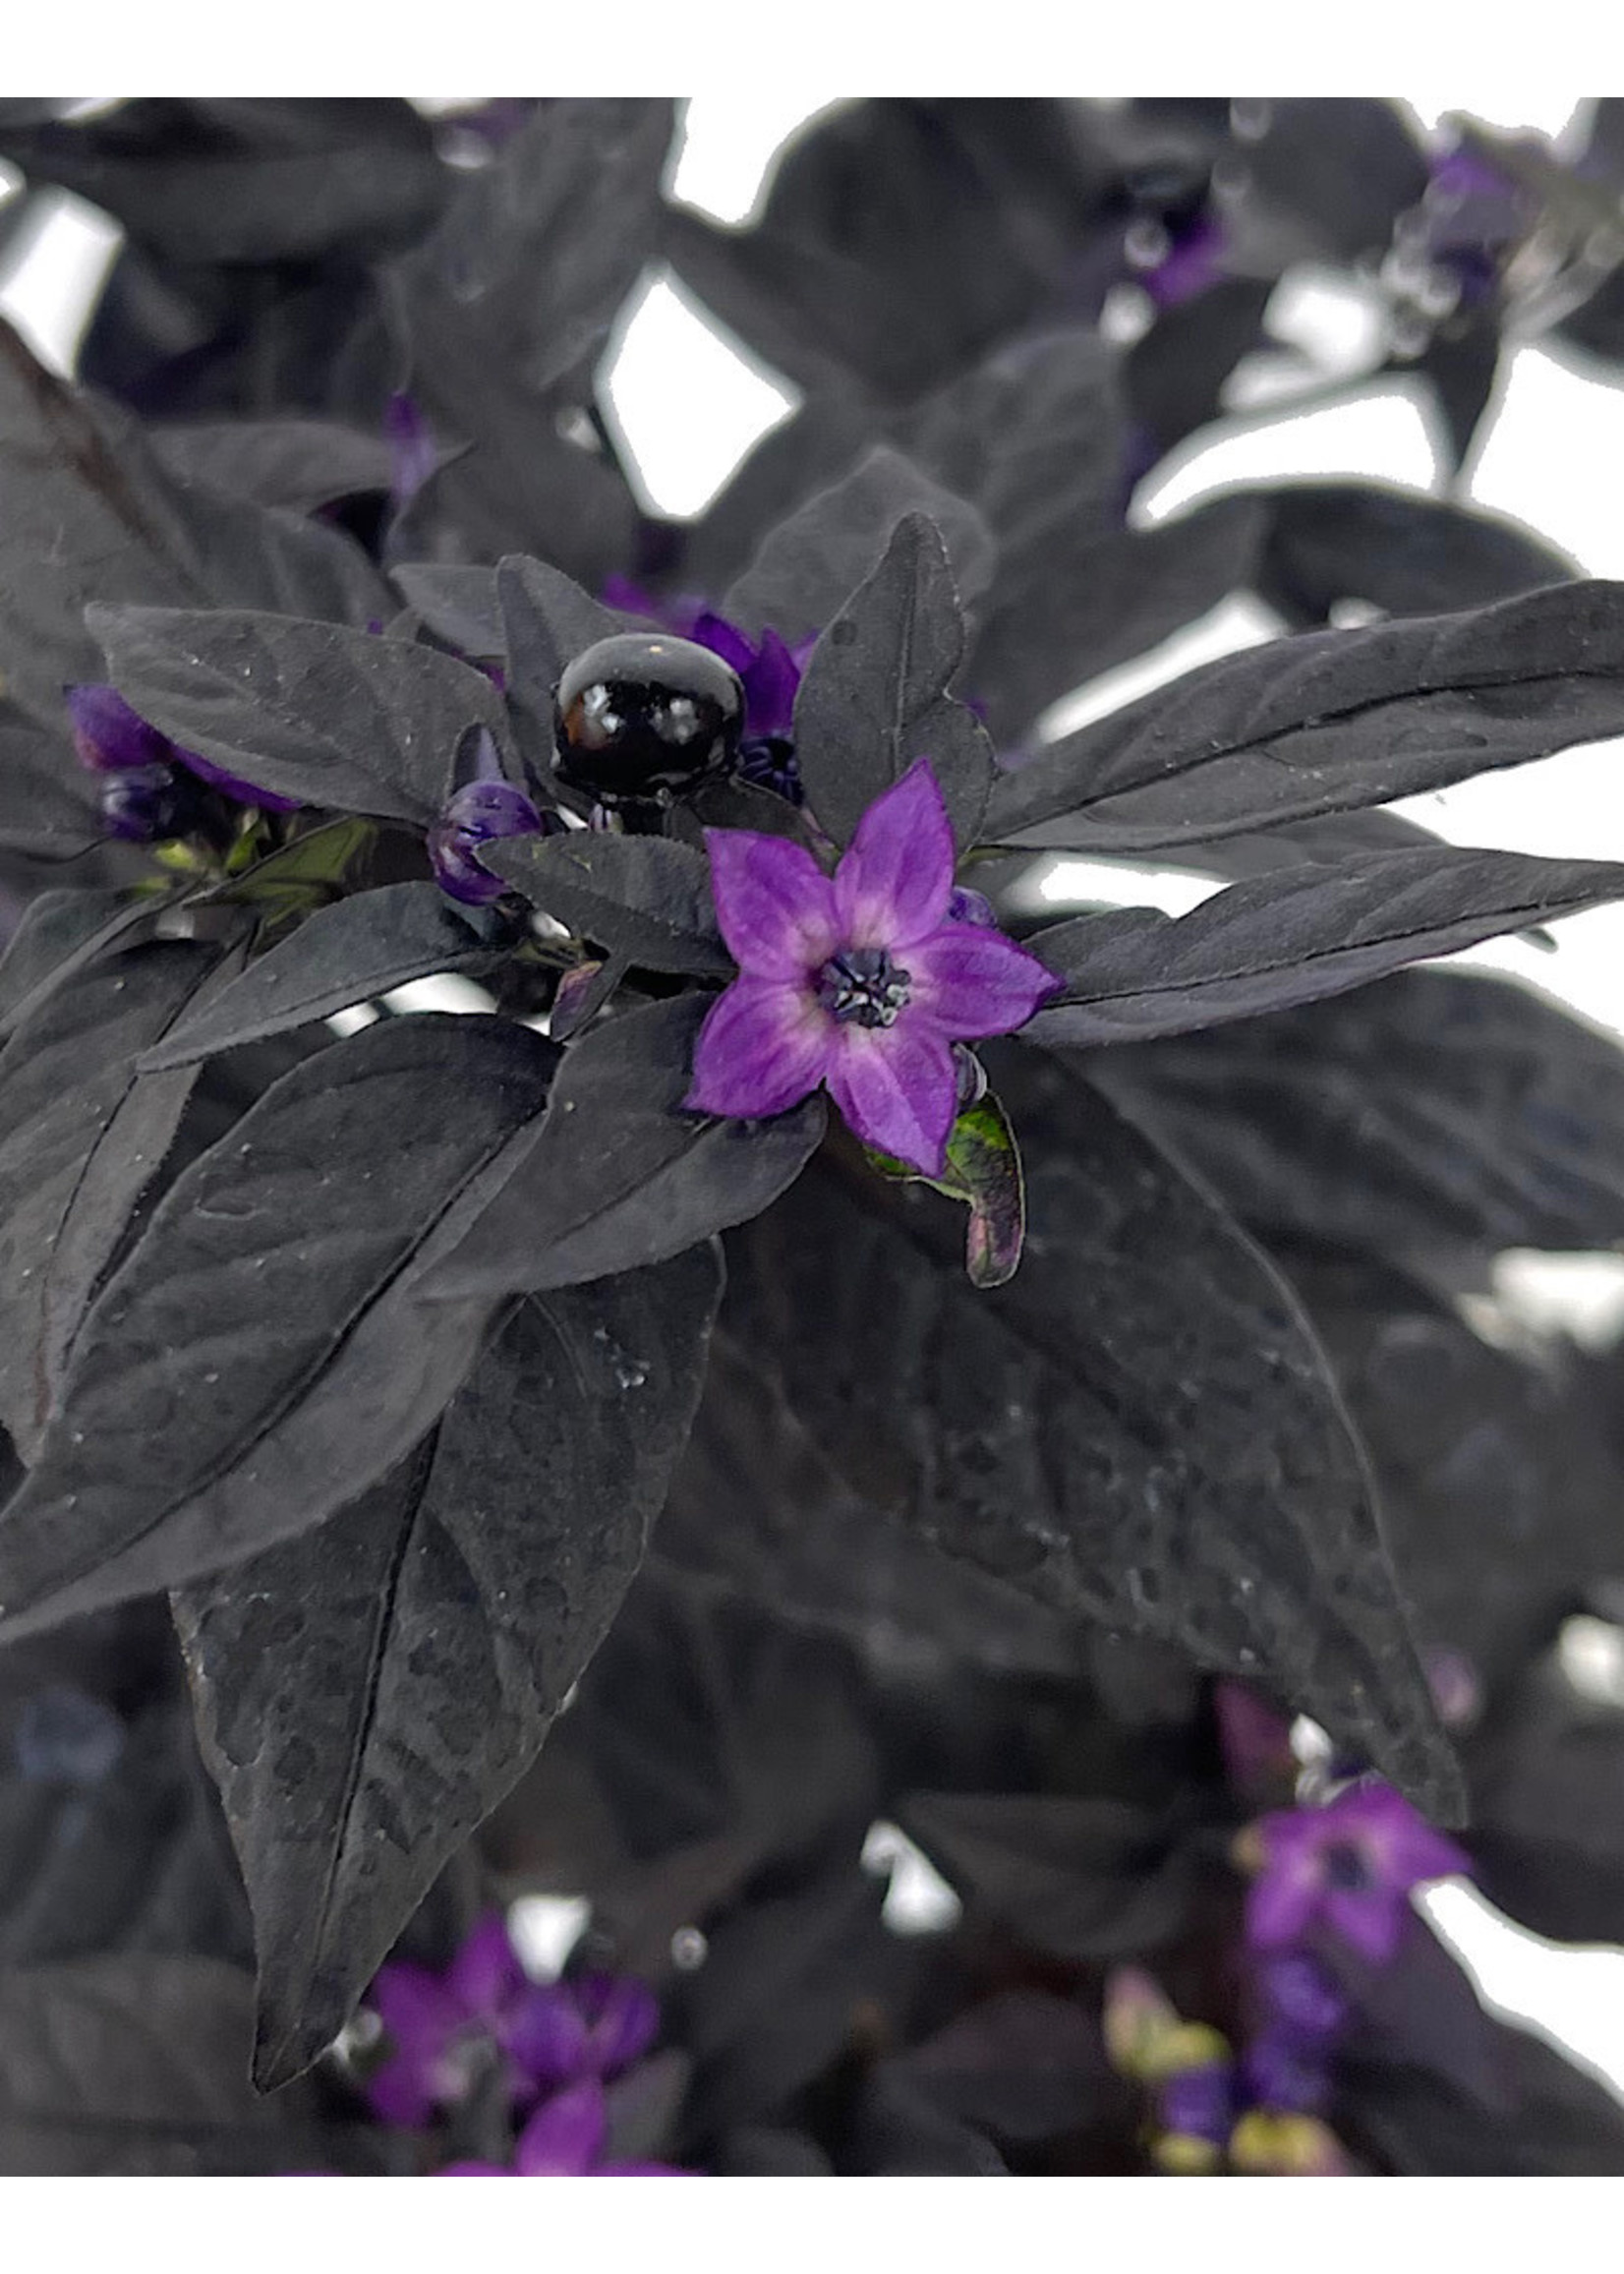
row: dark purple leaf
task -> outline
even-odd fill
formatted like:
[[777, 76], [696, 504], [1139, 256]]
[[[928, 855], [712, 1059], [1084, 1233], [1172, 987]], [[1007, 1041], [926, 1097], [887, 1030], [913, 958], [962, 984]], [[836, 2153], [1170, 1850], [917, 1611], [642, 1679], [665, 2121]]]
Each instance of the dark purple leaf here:
[[581, 831], [548, 837], [533, 836], [495, 842], [482, 849], [482, 861], [545, 912], [590, 941], [644, 968], [712, 977], [731, 975], [733, 964], [717, 929], [708, 864], [703, 855], [688, 845], [658, 838]]

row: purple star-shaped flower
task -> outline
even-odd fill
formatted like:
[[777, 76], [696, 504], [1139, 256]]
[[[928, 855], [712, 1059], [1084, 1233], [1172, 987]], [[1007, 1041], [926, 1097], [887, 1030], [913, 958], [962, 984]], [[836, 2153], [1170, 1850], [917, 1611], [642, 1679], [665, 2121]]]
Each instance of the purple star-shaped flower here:
[[511, 2165], [470, 2160], [446, 2166], [438, 2176], [473, 2177], [524, 2176], [700, 2176], [680, 2168], [654, 2162], [602, 2162], [608, 2131], [608, 2111], [601, 2082], [590, 2077], [559, 2092], [541, 2104], [518, 2136]]
[[646, 2052], [658, 2030], [659, 2010], [652, 1992], [640, 1981], [595, 1974], [543, 1986], [530, 1982], [498, 1911], [481, 1919], [443, 1975], [407, 1960], [384, 1965], [374, 1983], [370, 1999], [391, 2041], [391, 2051], [365, 2087], [374, 2112], [386, 2124], [419, 2129], [438, 2108], [464, 2099], [484, 2066], [500, 2064], [511, 2100], [518, 2105], [561, 2085], [620, 2074]]
[[1255, 1950], [1279, 1949], [1300, 1942], [1312, 1925], [1321, 1924], [1373, 1964], [1387, 1964], [1397, 1953], [1408, 1917], [1410, 1890], [1423, 1882], [1471, 1871], [1469, 1858], [1454, 1842], [1435, 1831], [1390, 1786], [1374, 1782], [1348, 1788], [1323, 1808], [1287, 1810], [1263, 1817], [1257, 1826], [1265, 1860], [1247, 1896], [1247, 1938]]
[[687, 1108], [729, 1118], [756, 1119], [783, 1112], [825, 1082], [847, 1123], [864, 1140], [929, 1176], [940, 1175], [958, 1095], [953, 1042], [1014, 1031], [1063, 983], [999, 930], [951, 919], [955, 850], [951, 824], [930, 761], [922, 759], [869, 806], [832, 879], [803, 845], [742, 830], [706, 832], [720, 927], [740, 972], [708, 1013], [698, 1040]]

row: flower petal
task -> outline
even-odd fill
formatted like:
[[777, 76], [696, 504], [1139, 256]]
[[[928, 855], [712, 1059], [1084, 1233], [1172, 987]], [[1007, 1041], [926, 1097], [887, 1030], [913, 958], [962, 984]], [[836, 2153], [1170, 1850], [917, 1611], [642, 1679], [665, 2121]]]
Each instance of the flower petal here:
[[825, 1074], [833, 1043], [833, 1023], [806, 986], [747, 975], [731, 983], [707, 1013], [695, 1048], [693, 1080], [683, 1104], [689, 1110], [741, 1119], [762, 1118], [785, 1111], [815, 1088]]
[[899, 948], [942, 927], [953, 888], [955, 846], [951, 823], [932, 766], [923, 758], [869, 805], [837, 870], [834, 886], [842, 946]]
[[963, 924], [950, 924], [908, 947], [905, 960], [910, 976], [910, 1001], [947, 1034], [960, 1039], [1012, 1032], [1026, 1022], [1042, 1002], [1063, 983], [1034, 957], [1000, 932]]
[[753, 736], [788, 737], [792, 729], [794, 700], [802, 673], [781, 636], [770, 627], [764, 629], [757, 654], [747, 667], [739, 667], [746, 697], [746, 731]]
[[587, 2025], [568, 1987], [562, 1984], [531, 1986], [520, 1996], [500, 2033], [503, 2047], [531, 2084], [549, 2091], [578, 2074], [589, 2064], [589, 2037]]
[[1266, 1868], [1251, 1885], [1247, 1895], [1245, 1932], [1247, 1945], [1258, 1950], [1276, 1948], [1296, 1942], [1315, 1911], [1318, 1892], [1315, 1878], [1305, 1873]]
[[493, 1909], [483, 1914], [453, 1958], [446, 1974], [446, 1986], [466, 2012], [492, 2021], [528, 1984], [523, 1965], [511, 1942], [501, 1910]]
[[375, 2116], [383, 2126], [417, 2131], [428, 2127], [437, 2104], [428, 2062], [416, 2055], [396, 2054], [384, 2060], [366, 2080], [364, 2094]]
[[399, 2055], [426, 2063], [436, 2057], [465, 2024], [468, 2016], [462, 2002], [441, 1978], [412, 1961], [398, 1961], [381, 1966], [368, 1997]]
[[492, 2163], [474, 2160], [467, 2160], [442, 2167], [433, 2176], [451, 2177], [506, 2177], [517, 2176], [510, 2168]]
[[826, 962], [840, 941], [834, 888], [805, 847], [786, 839], [734, 829], [706, 831], [718, 919], [725, 943], [743, 972], [779, 980], [801, 977]]
[[957, 1077], [950, 1043], [928, 1020], [908, 1017], [906, 1010], [892, 1027], [866, 1027], [853, 1023], [837, 1029], [827, 1077], [829, 1088], [848, 1125], [865, 1141], [930, 1176], [940, 1176], [957, 1104]]
[[526, 2125], [517, 2141], [514, 2160], [519, 2176], [583, 2176], [590, 2172], [604, 2143], [608, 2122], [602, 2085], [594, 2077], [556, 2093], [542, 2104]]
[[1373, 1965], [1386, 1965], [1396, 1956], [1411, 1912], [1404, 1895], [1387, 1889], [1356, 1891], [1334, 1889], [1327, 1892], [1320, 1907], [1326, 1925], [1337, 1937]]
[[587, 1975], [575, 1986], [581, 2012], [590, 2029], [590, 2056], [593, 2067], [602, 2074], [610, 2077], [637, 2062], [652, 2043], [660, 2027], [660, 2008], [653, 1992], [645, 1983], [633, 1977]]
[[695, 614], [684, 635], [719, 656], [743, 678], [756, 661], [757, 652], [753, 643], [739, 627], [710, 610], [702, 610]]

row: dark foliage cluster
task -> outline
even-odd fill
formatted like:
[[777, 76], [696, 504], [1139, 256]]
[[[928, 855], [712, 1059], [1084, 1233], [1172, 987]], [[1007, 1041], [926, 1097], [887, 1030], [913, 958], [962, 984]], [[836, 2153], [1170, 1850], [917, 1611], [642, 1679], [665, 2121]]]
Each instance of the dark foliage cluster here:
[[[67, 188], [125, 232], [66, 382], [0, 326], [0, 2168], [12, 2173], [659, 2169], [726, 2173], [1621, 2172], [1624, 2113], [1542, 2042], [1490, 2016], [1406, 1898], [1456, 1858], [1511, 1917], [1561, 1940], [1624, 1940], [1624, 1709], [1573, 1686], [1561, 1638], [1624, 1602], [1619, 1359], [1517, 1324], [1495, 1267], [1506, 1251], [1609, 1252], [1624, 1242], [1624, 1054], [1528, 988], [1421, 962], [1624, 896], [1624, 865], [1449, 846], [1390, 802], [1624, 731], [1624, 591], [1452, 495], [1512, 344], [1537, 334], [1604, 379], [1624, 370], [1624, 111], [1600, 102], [1577, 153], [1462, 125], [1433, 145], [1380, 101], [862, 101], [796, 138], [749, 225], [724, 229], [668, 195], [672, 103], [504, 99], [436, 124], [395, 100], [0, 104], [11, 242]], [[1139, 485], [1216, 419], [1284, 275], [1335, 265], [1385, 311], [1376, 385], [1412, 374], [1436, 415], [1440, 495], [1354, 482], [1244, 486], [1149, 523]], [[692, 522], [643, 508], [596, 388], [610, 326], [656, 262], [801, 397]], [[826, 1056], [780, 1095], [726, 1018], [782, 988], [736, 879], [741, 848], [818, 908], [870, 859], [869, 913], [813, 956]], [[1281, 633], [1059, 734], [1054, 705], [1242, 593], [1275, 612]], [[1023, 883], [1053, 852], [1182, 865], [1220, 887], [1189, 915], [1075, 905], [1035, 926]], [[480, 1917], [537, 1892], [591, 1901], [564, 1990], [527, 2005]], [[951, 910], [903, 921], [926, 857], [875, 819], [938, 794]], [[899, 1933], [884, 1861], [904, 1835], [957, 1898], [929, 1932]], [[942, 1015], [1038, 960], [1042, 1007]], [[483, 990], [481, 1013], [416, 1009], [395, 991], [448, 973]], [[896, 1140], [947, 1079], [944, 1141]], [[853, 1034], [891, 1101], [841, 1082]]]

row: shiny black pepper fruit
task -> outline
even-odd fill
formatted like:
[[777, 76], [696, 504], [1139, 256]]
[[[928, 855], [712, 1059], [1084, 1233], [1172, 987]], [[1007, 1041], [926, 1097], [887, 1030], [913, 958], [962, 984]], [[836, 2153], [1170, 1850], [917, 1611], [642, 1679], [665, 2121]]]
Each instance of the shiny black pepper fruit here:
[[608, 807], [662, 804], [729, 769], [737, 750], [744, 712], [743, 690], [735, 672], [710, 649], [664, 633], [627, 632], [597, 642], [568, 665], [554, 696], [555, 770], [561, 780]]

